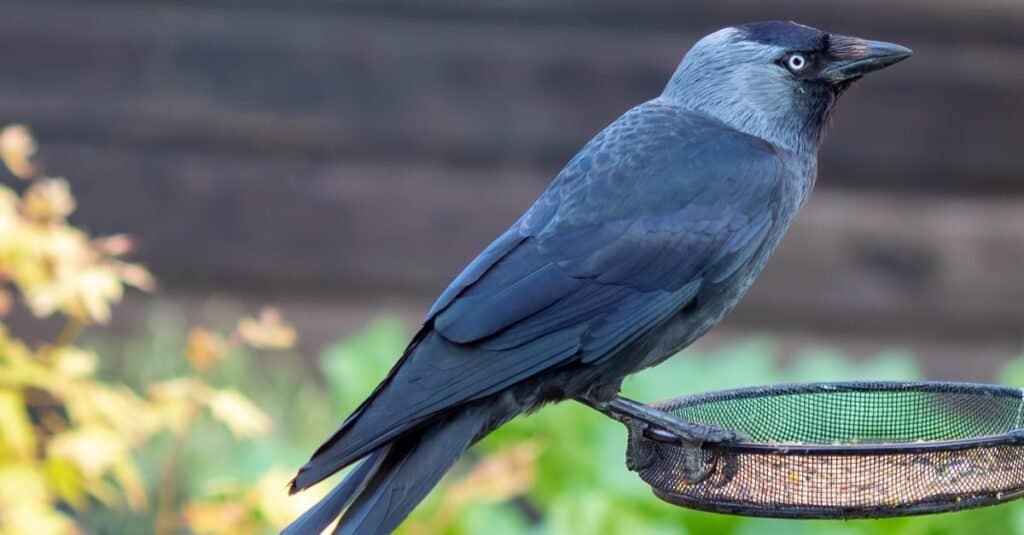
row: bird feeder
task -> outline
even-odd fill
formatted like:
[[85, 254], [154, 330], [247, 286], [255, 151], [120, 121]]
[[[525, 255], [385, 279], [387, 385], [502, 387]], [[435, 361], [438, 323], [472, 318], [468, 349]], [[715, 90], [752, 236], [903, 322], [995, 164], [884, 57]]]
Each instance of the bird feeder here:
[[650, 407], [687, 425], [706, 425], [733, 431], [734, 440], [695, 443], [648, 422], [624, 420], [630, 430], [627, 462], [663, 501], [693, 509], [751, 516], [789, 518], [874, 518], [926, 514], [967, 509], [1010, 501], [1024, 495], [1024, 390], [999, 386], [942, 382], [840, 382], [766, 386], [700, 394], [657, 403]]

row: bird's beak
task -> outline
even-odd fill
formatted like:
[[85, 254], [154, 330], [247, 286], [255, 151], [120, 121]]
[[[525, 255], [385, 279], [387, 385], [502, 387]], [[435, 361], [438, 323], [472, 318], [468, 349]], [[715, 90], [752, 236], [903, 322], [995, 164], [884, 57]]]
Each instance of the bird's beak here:
[[830, 49], [832, 60], [829, 65], [822, 70], [821, 75], [830, 82], [839, 83], [858, 78], [868, 73], [887, 67], [905, 59], [912, 55], [912, 49], [896, 44], [835, 35], [832, 36]]

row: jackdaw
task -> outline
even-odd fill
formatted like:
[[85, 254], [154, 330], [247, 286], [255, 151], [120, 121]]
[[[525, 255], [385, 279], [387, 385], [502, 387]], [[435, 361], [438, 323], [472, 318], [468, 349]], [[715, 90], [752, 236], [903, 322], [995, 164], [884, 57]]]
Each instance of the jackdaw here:
[[668, 424], [653, 411], [617, 396], [625, 376], [661, 362], [702, 336], [738, 302], [759, 274], [815, 182], [818, 150], [837, 98], [859, 77], [907, 58], [912, 51], [899, 45], [832, 34], [792, 22], [757, 22], [723, 29], [700, 39], [685, 56], [660, 95], [626, 112], [592, 139], [575, 155], [522, 217], [477, 256], [438, 298], [397, 364], [373, 392], [317, 451], [291, 482], [290, 492], [300, 491], [361, 460], [357, 467], [325, 498], [285, 529], [286, 534], [319, 533], [341, 514], [336, 534], [379, 534], [395, 529], [470, 445], [510, 419], [554, 401], [577, 399], [619, 418], [636, 418], [697, 442], [736, 438], [720, 429]]

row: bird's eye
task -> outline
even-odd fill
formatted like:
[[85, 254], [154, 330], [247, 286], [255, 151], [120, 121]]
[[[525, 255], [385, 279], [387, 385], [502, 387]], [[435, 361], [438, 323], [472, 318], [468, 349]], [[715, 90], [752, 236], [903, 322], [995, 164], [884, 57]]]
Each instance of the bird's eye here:
[[799, 72], [806, 68], [808, 61], [802, 54], [795, 53], [788, 56], [785, 61], [785, 64], [788, 69], [794, 73]]

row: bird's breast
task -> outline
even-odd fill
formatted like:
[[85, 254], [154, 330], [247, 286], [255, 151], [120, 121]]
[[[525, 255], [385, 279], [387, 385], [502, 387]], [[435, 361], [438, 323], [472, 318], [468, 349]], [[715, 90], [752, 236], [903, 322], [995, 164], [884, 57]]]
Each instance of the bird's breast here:
[[644, 349], [644, 356], [636, 355], [632, 358], [638, 359], [637, 370], [655, 365], [672, 356], [691, 344], [720, 322], [725, 315], [734, 308], [754, 283], [766, 265], [772, 253], [777, 246], [789, 222], [787, 219], [774, 226], [766, 238], [764, 246], [748, 262], [728, 278], [716, 284], [708, 284], [699, 291], [694, 302], [685, 307], [651, 335], [653, 342]]

